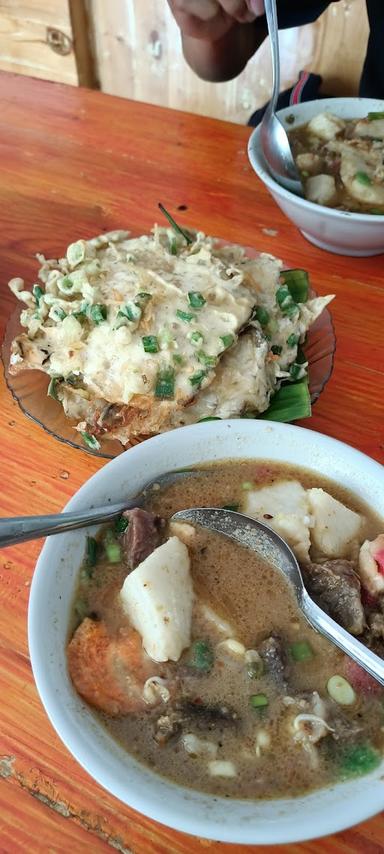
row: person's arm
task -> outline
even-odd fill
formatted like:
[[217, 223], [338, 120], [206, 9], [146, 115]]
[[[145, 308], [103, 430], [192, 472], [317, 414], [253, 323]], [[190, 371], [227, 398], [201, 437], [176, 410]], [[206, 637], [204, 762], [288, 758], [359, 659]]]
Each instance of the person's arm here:
[[237, 77], [266, 36], [267, 32], [264, 18], [260, 18], [263, 12], [263, 0], [168, 0], [172, 12], [180, 28], [184, 55], [187, 62], [200, 78], [215, 82], [225, 81]]

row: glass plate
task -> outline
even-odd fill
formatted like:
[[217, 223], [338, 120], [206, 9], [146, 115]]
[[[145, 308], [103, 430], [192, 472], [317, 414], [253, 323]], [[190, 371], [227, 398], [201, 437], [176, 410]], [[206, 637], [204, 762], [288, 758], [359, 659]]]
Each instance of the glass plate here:
[[[124, 446], [119, 441], [99, 437], [101, 448], [97, 451], [93, 451], [85, 446], [74, 427], [75, 422], [66, 417], [60, 403], [47, 396], [49, 377], [41, 371], [28, 370], [15, 376], [10, 375], [8, 369], [12, 341], [23, 329], [20, 324], [20, 313], [24, 306], [18, 305], [8, 321], [2, 346], [2, 356], [5, 379], [8, 387], [23, 412], [47, 432], [62, 442], [92, 455], [112, 459], [140, 440], [135, 440]], [[323, 390], [332, 373], [336, 343], [334, 329], [330, 312], [326, 308], [309, 330], [303, 349], [308, 363], [309, 387], [312, 404], [316, 401]], [[256, 258], [260, 253], [250, 247], [244, 247], [248, 257]], [[219, 244], [230, 246], [229, 241], [219, 240]], [[316, 292], [310, 289], [310, 297], [316, 296]]]

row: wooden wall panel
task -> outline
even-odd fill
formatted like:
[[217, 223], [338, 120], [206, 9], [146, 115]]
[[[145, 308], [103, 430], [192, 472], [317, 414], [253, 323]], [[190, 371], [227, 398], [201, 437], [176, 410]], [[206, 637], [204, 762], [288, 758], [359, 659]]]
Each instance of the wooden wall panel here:
[[67, 0], [26, 0], [22, 2], [15, 0], [0, 0], [0, 69], [74, 85], [78, 83], [76, 60], [72, 42], [72, 30], [68, 4]]
[[[212, 84], [199, 80], [186, 64], [182, 55], [178, 29], [165, 0], [88, 0], [94, 31], [96, 59], [101, 88], [106, 92], [152, 103], [245, 123], [251, 112], [268, 99], [271, 82], [268, 43], [264, 43], [244, 71], [236, 80], [221, 84]], [[281, 32], [282, 86], [287, 87], [295, 80], [300, 69], [304, 68], [321, 73], [324, 77], [324, 90], [330, 94], [356, 94], [367, 43], [368, 29], [365, 0], [341, 0], [331, 5], [319, 20], [312, 25]]]

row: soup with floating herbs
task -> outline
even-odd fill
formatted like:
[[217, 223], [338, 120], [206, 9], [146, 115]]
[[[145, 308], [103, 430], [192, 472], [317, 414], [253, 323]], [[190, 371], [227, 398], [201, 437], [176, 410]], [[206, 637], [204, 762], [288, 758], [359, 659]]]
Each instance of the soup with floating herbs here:
[[129, 511], [88, 541], [72, 611], [67, 650], [69, 672], [75, 689], [126, 751], [155, 771], [181, 785], [227, 797], [256, 799], [293, 796], [371, 771], [379, 765], [384, 751], [384, 691], [373, 679], [308, 625], [298, 608], [288, 583], [278, 570], [251, 551], [217, 533], [170, 520], [175, 511], [194, 506], [218, 506], [245, 513], [268, 523], [288, 542], [300, 562], [306, 587], [320, 606], [376, 652], [384, 657], [384, 525], [373, 511], [348, 492], [311, 471], [275, 462], [222, 461], [148, 496], [146, 506]]

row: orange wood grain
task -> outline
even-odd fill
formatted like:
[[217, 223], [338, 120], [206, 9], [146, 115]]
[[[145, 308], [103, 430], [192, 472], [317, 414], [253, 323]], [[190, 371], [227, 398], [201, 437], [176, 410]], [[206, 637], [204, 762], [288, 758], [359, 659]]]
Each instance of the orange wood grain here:
[[[280, 255], [289, 265], [305, 266], [318, 293], [336, 292], [332, 310], [338, 340], [334, 374], [305, 426], [342, 439], [384, 463], [384, 349], [383, 340], [384, 294], [383, 257], [356, 260], [328, 254], [308, 244], [279, 211], [249, 167], [246, 154], [247, 128], [122, 100], [93, 92], [4, 74], [0, 76], [0, 161], [0, 329], [15, 303], [5, 284], [13, 274], [23, 275], [32, 283], [37, 267], [32, 255], [38, 251], [55, 256], [73, 239], [120, 226], [144, 232], [156, 221], [158, 199], [173, 212], [183, 203], [189, 210], [177, 213], [180, 221], [216, 235]], [[65, 750], [47, 720], [34, 687], [28, 653], [26, 627], [29, 586], [41, 542], [2, 550], [0, 562], [0, 851], [9, 854], [17, 852], [104, 852], [112, 849], [137, 854], [169, 854], [269, 851], [267, 847], [229, 846], [192, 838], [159, 826], [121, 804], [95, 784]], [[56, 512], [103, 461], [60, 444], [22, 414], [1, 381], [0, 435], [0, 514]], [[381, 815], [342, 834], [299, 845], [275, 846], [274, 851], [292, 854], [378, 854], [384, 850], [384, 822]]]

